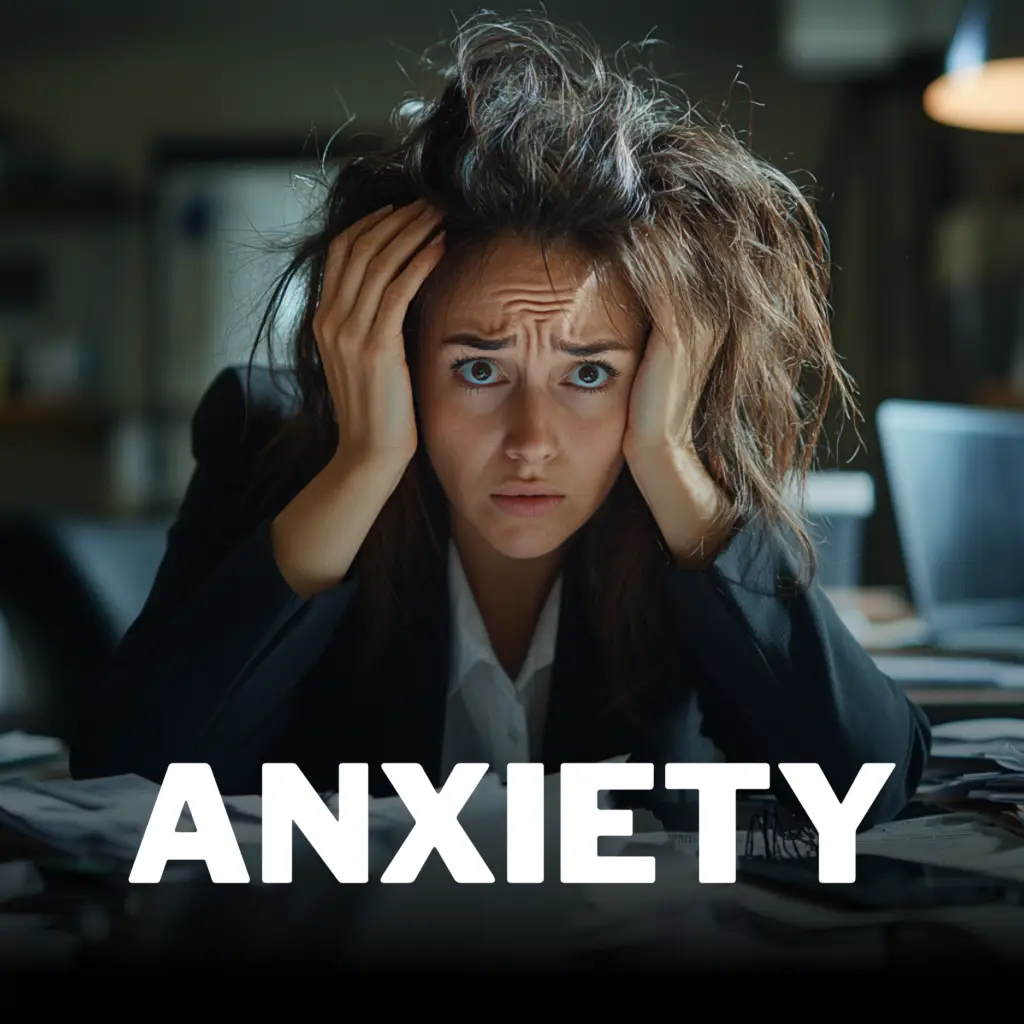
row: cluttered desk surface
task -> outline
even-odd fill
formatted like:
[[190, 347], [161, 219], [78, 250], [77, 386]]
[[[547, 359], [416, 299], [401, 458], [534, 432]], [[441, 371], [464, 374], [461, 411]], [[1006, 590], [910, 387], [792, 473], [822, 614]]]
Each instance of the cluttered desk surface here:
[[[616, 854], [654, 856], [658, 877], [653, 885], [521, 886], [458, 886], [443, 869], [412, 898], [406, 886], [342, 887], [326, 875], [322, 863], [304, 865], [297, 845], [294, 886], [212, 886], [203, 866], [154, 886], [132, 886], [126, 882], [159, 787], [135, 777], [70, 783], [60, 743], [12, 732], [0, 740], [0, 968], [120, 963], [179, 956], [183, 945], [195, 956], [220, 955], [230, 945], [243, 960], [247, 952], [302, 956], [303, 941], [322, 952], [344, 932], [337, 922], [358, 921], [359, 955], [393, 964], [445, 946], [437, 921], [446, 921], [452, 955], [463, 967], [470, 948], [488, 964], [539, 944], [568, 963], [615, 954], [624, 964], [657, 965], [660, 958], [672, 965], [842, 967], [852, 964], [883, 968], [942, 955], [1015, 962], [1024, 954], [1024, 907], [1019, 900], [928, 909], [863, 910], [781, 893], [745, 878], [730, 886], [699, 885], [697, 835], [670, 831], [637, 813], [632, 837], [619, 841]], [[908, 817], [867, 831], [858, 838], [858, 857], [875, 854], [913, 863], [960, 868], [1024, 884], [1024, 719], [975, 719], [936, 727], [932, 763]], [[260, 809], [258, 797], [224, 801], [254, 882], [259, 879]], [[740, 809], [737, 856], [795, 856], [763, 827], [770, 815], [746, 816]], [[371, 803], [371, 842], [395, 851], [412, 825], [388, 805]], [[199, 932], [205, 937], [204, 954], [194, 945]], [[487, 946], [499, 934], [503, 944]]]
[[1024, 716], [1024, 653], [1008, 654], [955, 652], [929, 644], [929, 629], [900, 590], [884, 588], [829, 589], [828, 594], [844, 622], [886, 674], [901, 684], [910, 699], [924, 708], [933, 724], [950, 723], [968, 718]]

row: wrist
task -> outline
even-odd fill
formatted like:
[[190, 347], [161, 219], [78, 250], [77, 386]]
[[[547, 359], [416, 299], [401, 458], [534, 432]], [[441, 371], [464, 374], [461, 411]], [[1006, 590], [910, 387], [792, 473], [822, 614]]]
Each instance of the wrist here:
[[634, 479], [653, 513], [674, 561], [683, 568], [702, 568], [712, 562], [728, 539], [733, 525], [733, 516], [729, 501], [709, 475], [693, 445], [683, 447], [663, 444], [633, 448], [627, 458]]
[[666, 441], [657, 443], [637, 444], [623, 444], [623, 452], [627, 462], [633, 471], [651, 480], [671, 478], [678, 483], [684, 485], [697, 484], [703, 487], [710, 479], [697, 451], [693, 445], [682, 446]]
[[339, 450], [323, 469], [323, 475], [338, 485], [363, 487], [378, 491], [383, 490], [389, 495], [397, 485], [409, 465], [410, 458], [398, 453], [380, 452], [372, 454], [356, 454]]

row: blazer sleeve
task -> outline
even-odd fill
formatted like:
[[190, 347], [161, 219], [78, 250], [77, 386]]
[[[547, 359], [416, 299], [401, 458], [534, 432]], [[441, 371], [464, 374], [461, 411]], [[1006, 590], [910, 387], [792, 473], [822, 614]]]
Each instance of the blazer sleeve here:
[[241, 770], [237, 753], [268, 720], [282, 712], [297, 684], [325, 647], [350, 600], [354, 584], [348, 580], [306, 601], [297, 595], [280, 574], [272, 551], [269, 517], [241, 532], [243, 494], [251, 481], [252, 455], [261, 442], [261, 428], [280, 421], [280, 398], [247, 394], [243, 371], [227, 370], [216, 379], [198, 406], [191, 425], [195, 469], [176, 518], [169, 531], [166, 551], [147, 601], [86, 700], [70, 753], [70, 771], [75, 778], [134, 773], [159, 782], [172, 762], [208, 762], [221, 782], [230, 786]]
[[793, 559], [780, 541], [770, 540], [748, 526], [738, 532], [710, 568], [698, 572], [666, 567], [666, 582], [676, 623], [697, 663], [701, 675], [700, 700], [707, 734], [730, 761], [768, 762], [772, 768], [772, 790], [783, 805], [799, 810], [799, 803], [776, 766], [788, 762], [817, 763], [841, 801], [865, 762], [895, 763], [890, 777], [862, 823], [862, 830], [896, 817], [913, 797], [927, 763], [932, 735], [926, 716], [879, 667], [846, 627], [819, 585], [797, 582]]

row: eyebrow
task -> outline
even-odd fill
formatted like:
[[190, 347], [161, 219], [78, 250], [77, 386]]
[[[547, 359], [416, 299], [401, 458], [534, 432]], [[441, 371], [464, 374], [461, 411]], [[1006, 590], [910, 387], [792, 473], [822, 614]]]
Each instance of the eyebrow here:
[[[585, 345], [575, 345], [559, 339], [553, 343], [557, 350], [575, 357], [588, 357], [610, 351], [633, 352], [635, 347], [629, 343], [616, 339], [601, 340]], [[491, 352], [506, 350], [516, 346], [516, 338], [510, 336], [496, 339], [485, 339], [469, 334], [462, 333], [445, 337], [441, 343], [442, 347], [456, 345]]]

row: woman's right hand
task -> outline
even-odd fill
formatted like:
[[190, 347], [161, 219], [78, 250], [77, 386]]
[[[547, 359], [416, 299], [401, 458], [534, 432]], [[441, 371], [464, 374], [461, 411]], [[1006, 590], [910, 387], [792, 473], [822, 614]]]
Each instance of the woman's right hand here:
[[388, 497], [396, 487], [417, 447], [411, 379], [405, 356], [402, 326], [410, 303], [443, 254], [443, 243], [422, 245], [440, 223], [441, 215], [420, 202], [393, 212], [388, 207], [358, 222], [332, 241], [326, 261], [320, 301], [312, 323], [338, 426], [338, 448], [334, 457], [273, 520], [271, 533], [274, 555], [280, 573], [296, 593], [307, 598], [343, 580]]
[[423, 243], [441, 222], [442, 214], [421, 200], [395, 211], [388, 206], [353, 224], [334, 239], [329, 247], [313, 329], [338, 425], [337, 460], [347, 466], [385, 466], [400, 474], [414, 455], [417, 445], [411, 379], [404, 352], [403, 323], [410, 303], [444, 253], [442, 235], [424, 247]]

